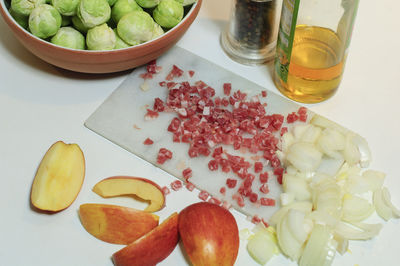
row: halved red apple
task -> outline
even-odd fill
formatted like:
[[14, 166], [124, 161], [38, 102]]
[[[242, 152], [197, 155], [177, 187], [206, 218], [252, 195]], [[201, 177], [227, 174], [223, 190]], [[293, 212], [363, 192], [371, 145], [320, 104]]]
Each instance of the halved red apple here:
[[97, 238], [104, 241], [115, 244], [129, 244], [133, 242], [150, 231], [158, 225], [159, 219], [157, 215], [143, 211], [121, 206], [104, 204], [82, 204], [79, 209], [79, 214], [81, 222], [85, 229], [91, 234]]
[[163, 192], [159, 185], [152, 181], [148, 179], [138, 177], [124, 176], [115, 176], [104, 179], [96, 184], [93, 188], [93, 191], [99, 195], [106, 198], [111, 197], [130, 195], [135, 195], [140, 198], [144, 200], [149, 202], [149, 206], [144, 211], [150, 212], [154, 212], [159, 210], [164, 207], [165, 199]]
[[138, 266], [155, 265], [163, 260], [170, 255], [175, 248], [179, 240], [178, 225], [178, 213], [174, 213], [162, 223], [147, 234], [124, 248], [113, 254], [112, 259], [116, 266]]
[[185, 250], [193, 266], [204, 265], [233, 266], [237, 257], [239, 246], [239, 237], [237, 224], [235, 219], [229, 211], [215, 204], [204, 202], [200, 202], [191, 205], [182, 210], [179, 215], [179, 231], [183, 244]]
[[33, 206], [39, 209], [53, 212], [62, 210], [70, 206], [77, 196], [82, 186], [85, 174], [85, 161], [83, 153], [79, 146], [76, 144], [67, 144], [61, 141], [57, 141], [50, 147], [44, 156], [38, 168], [32, 185], [31, 194], [31, 202]]

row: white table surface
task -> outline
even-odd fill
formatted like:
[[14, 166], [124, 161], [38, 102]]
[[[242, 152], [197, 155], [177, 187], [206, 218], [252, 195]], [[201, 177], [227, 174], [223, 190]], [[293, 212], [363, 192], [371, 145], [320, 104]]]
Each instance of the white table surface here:
[[[122, 247], [97, 240], [86, 232], [81, 225], [76, 212], [80, 204], [91, 202], [105, 202], [140, 207], [138, 203], [121, 199], [103, 200], [90, 191], [94, 184], [103, 178], [120, 174], [141, 176], [154, 179], [161, 185], [168, 185], [174, 178], [94, 133], [83, 126], [85, 120], [125, 78], [130, 72], [98, 76], [73, 73], [56, 68], [33, 56], [18, 43], [2, 19], [0, 19], [0, 181], [0, 265], [64, 265], [101, 266], [112, 265], [110, 255]], [[400, 148], [400, 110], [399, 106], [400, 92], [400, 54], [396, 48], [400, 47], [399, 16], [400, 2], [387, 0], [375, 1], [361, 1], [355, 27], [343, 81], [336, 95], [326, 102], [307, 106], [312, 110], [333, 120], [361, 134], [369, 142], [373, 157], [371, 168], [387, 172], [386, 184], [392, 193], [393, 202], [400, 206], [399, 152]], [[53, 215], [40, 214], [30, 209], [29, 196], [32, 181], [39, 162], [49, 146], [57, 140], [79, 143], [86, 157], [86, 177], [80, 193], [75, 201], [68, 209]], [[235, 63], [224, 54], [219, 44], [219, 35], [228, 22], [230, 0], [204, 0], [200, 14], [178, 45], [255, 82], [272, 91], [277, 92], [271, 80], [269, 65], [249, 67]], [[349, 243], [351, 252], [343, 256], [337, 255], [334, 265], [386, 266], [399, 265], [400, 223], [392, 220], [384, 223], [384, 227], [378, 237], [370, 241]], [[163, 221], [172, 211], [178, 211], [191, 203], [198, 201], [197, 194], [183, 190], [167, 195], [167, 207], [158, 213]], [[174, 251], [161, 265], [187, 265], [178, 246]], [[236, 265], [257, 265], [248, 255], [242, 241]], [[240, 229], [252, 228], [252, 224], [237, 212], [233, 211]], [[277, 256], [267, 265], [296, 265], [282, 256]]]

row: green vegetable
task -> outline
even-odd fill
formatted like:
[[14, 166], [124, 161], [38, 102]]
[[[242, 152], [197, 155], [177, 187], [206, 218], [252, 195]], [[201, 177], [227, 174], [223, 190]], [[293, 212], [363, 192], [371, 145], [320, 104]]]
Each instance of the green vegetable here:
[[161, 26], [156, 23], [154, 23], [154, 26], [152, 34], [152, 39], [154, 39], [164, 34], [164, 31]]
[[133, 11], [142, 11], [142, 8], [137, 4], [135, 0], [117, 0], [112, 9], [111, 16], [114, 22], [117, 23], [118, 23], [121, 18], [125, 15]]
[[10, 14], [19, 25], [25, 29], [28, 29], [28, 16], [22, 15], [16, 12], [12, 9], [10, 7], [9, 12]]
[[159, 4], [160, 0], [136, 0], [137, 4], [144, 8], [151, 8], [155, 7]]
[[32, 34], [40, 38], [45, 39], [54, 35], [55, 35], [61, 26], [61, 22], [62, 20], [61, 16], [58, 12], [53, 6], [46, 4], [41, 4], [33, 9], [29, 17], [29, 28]]
[[79, 17], [75, 15], [76, 16], [73, 16], [71, 20], [74, 28], [81, 32], [82, 33], [86, 34], [89, 29], [89, 28], [85, 26]]
[[46, 0], [11, 0], [11, 9], [16, 13], [22, 15], [29, 16], [33, 9], [37, 6], [41, 4], [45, 4], [46, 2]]
[[133, 11], [122, 17], [119, 22], [117, 26], [117, 30], [120, 37], [127, 43], [131, 45], [136, 45], [148, 41], [152, 39], [154, 26], [154, 21], [151, 16], [147, 13], [143, 11]]
[[52, 0], [52, 4], [54, 8], [55, 7], [60, 14], [66, 16], [72, 16], [76, 14], [77, 8], [79, 4], [80, 0]]
[[116, 37], [114, 31], [105, 23], [101, 25], [100, 25], [88, 30], [86, 38], [86, 43], [89, 50], [113, 50], [116, 44]]
[[111, 13], [111, 9], [107, 1], [108, 0], [81, 0], [78, 6], [77, 10], [77, 14], [80, 19], [85, 27], [90, 28], [100, 25], [106, 22], [110, 19]]
[[119, 36], [116, 28], [112, 30], [114, 31], [116, 38], [116, 43], [114, 49], [116, 49], [127, 48], [131, 46], [131, 45], [128, 44], [122, 40]]
[[75, 29], [71, 27], [62, 27], [58, 30], [57, 34], [52, 37], [51, 40], [52, 43], [63, 47], [75, 49], [85, 49], [85, 37], [80, 32]]
[[161, 0], [158, 6], [154, 9], [153, 13], [153, 17], [156, 22], [161, 26], [165, 28], [171, 28], [175, 26], [182, 20], [184, 12], [184, 9], [182, 3], [180, 3], [174, 0]]

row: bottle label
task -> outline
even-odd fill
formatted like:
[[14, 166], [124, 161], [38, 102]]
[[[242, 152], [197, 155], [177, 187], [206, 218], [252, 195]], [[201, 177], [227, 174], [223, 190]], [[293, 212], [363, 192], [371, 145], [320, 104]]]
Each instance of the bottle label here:
[[275, 59], [275, 70], [280, 79], [286, 83], [287, 83], [288, 75], [291, 53], [293, 45], [294, 35], [296, 27], [297, 18], [300, 0], [283, 0], [282, 10], [279, 33], [277, 43], [277, 55]]

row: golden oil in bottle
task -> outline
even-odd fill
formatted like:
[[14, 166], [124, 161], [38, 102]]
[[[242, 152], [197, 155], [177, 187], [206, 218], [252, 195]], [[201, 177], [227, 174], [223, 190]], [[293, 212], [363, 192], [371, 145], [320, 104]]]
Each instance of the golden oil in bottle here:
[[[298, 102], [311, 103], [321, 102], [333, 96], [341, 82], [351, 31], [357, 1], [353, 1], [353, 5], [343, 7], [345, 11], [340, 13], [343, 14], [335, 22], [329, 24], [335, 26], [329, 27], [320, 26], [317, 24], [326, 25], [330, 23], [315, 23], [319, 21], [314, 19], [314, 23], [301, 18], [302, 15], [308, 14], [307, 17], [311, 14], [301, 10], [301, 1], [297, 0], [284, 0], [278, 44], [275, 62], [274, 82], [281, 93], [290, 98]], [[339, 0], [339, 8], [341, 2], [349, 0]], [[305, 24], [300, 24], [300, 22], [309, 22]], [[321, 0], [315, 2], [327, 2]], [[334, 2], [337, 0], [329, 0]]]

